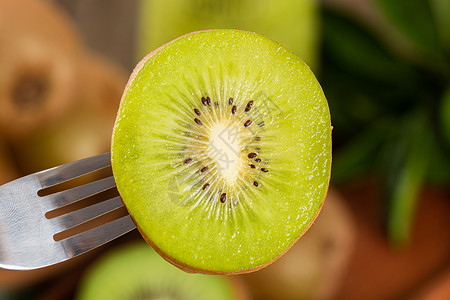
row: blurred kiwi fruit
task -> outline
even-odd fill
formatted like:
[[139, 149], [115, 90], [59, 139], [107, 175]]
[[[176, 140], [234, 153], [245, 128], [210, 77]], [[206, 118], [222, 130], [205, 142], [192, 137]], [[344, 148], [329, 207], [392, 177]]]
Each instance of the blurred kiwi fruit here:
[[19, 177], [19, 171], [18, 171], [13, 159], [12, 154], [6, 143], [3, 141], [1, 137], [0, 138], [0, 185], [10, 181]]
[[26, 139], [15, 141], [13, 147], [21, 170], [26, 174], [73, 161], [90, 156], [109, 151], [112, 131], [121, 96], [126, 83], [124, 72], [113, 64], [97, 56], [91, 54], [82, 61], [80, 67], [83, 75], [80, 79], [83, 88], [79, 92], [79, 97], [68, 115], [54, 126], [42, 129]]
[[80, 37], [72, 24], [60, 10], [48, 1], [41, 1], [25, 0], [21, 1], [7, 0], [0, 0], [0, 65], [0, 104], [2, 108], [0, 112], [0, 133], [10, 139], [21, 139], [30, 135], [44, 127], [54, 124], [63, 118], [70, 110], [77, 99], [80, 88], [80, 73], [79, 66], [85, 50]]
[[323, 300], [332, 299], [339, 288], [339, 284], [346, 273], [346, 267], [352, 253], [355, 239], [352, 216], [344, 201], [336, 190], [330, 189], [324, 206], [320, 215], [305, 236], [296, 243], [288, 253], [271, 265], [257, 272], [238, 276], [248, 285], [250, 292], [254, 299], [267, 300]]
[[[111, 133], [121, 94], [126, 82], [124, 72], [112, 63], [93, 53], [86, 48], [75, 26], [65, 13], [55, 4], [50, 1], [20, 0], [0, 0], [0, 112], [0, 183], [5, 183], [21, 176], [85, 157], [109, 151]], [[0, 290], [12, 290], [31, 285], [69, 269], [79, 266], [93, 254], [89, 253], [61, 264], [36, 270], [26, 271], [0, 270]]]
[[296, 53], [314, 70], [319, 65], [318, 49], [320, 29], [319, 4], [317, 0], [230, 0], [226, 1], [220, 0], [153, 0], [140, 2], [138, 36], [138, 50], [141, 57], [150, 51], [186, 33], [213, 28], [227, 28], [253, 31], [278, 41]]
[[224, 276], [212, 276], [197, 274], [188, 274], [169, 264], [150, 247], [142, 241], [120, 246], [111, 250], [97, 260], [87, 271], [79, 286], [76, 298], [77, 300], [116, 299], [124, 300], [129, 299], [155, 300], [159, 299], [176, 300], [195, 300], [208, 299], [221, 300], [246, 299], [245, 293], [235, 286], [236, 279], [228, 278]]

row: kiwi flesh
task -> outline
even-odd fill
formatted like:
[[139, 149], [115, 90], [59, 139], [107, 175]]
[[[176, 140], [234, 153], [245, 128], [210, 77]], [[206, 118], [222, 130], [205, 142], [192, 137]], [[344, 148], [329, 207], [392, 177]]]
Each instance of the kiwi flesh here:
[[313, 73], [301, 59], [279, 43], [255, 33], [235, 30], [209, 30], [189, 34], [179, 38], [150, 53], [140, 62], [131, 76], [124, 93], [114, 128], [112, 143], [112, 167], [118, 189], [126, 206], [145, 240], [168, 261], [187, 271], [214, 274], [237, 274], [257, 270], [271, 263], [288, 250], [309, 227], [320, 211], [328, 188], [331, 163], [331, 131], [330, 114], [325, 96]]
[[154, 300], [160, 299], [175, 300], [187, 300], [192, 299], [199, 300], [206, 299], [227, 300], [238, 299], [239, 295], [233, 286], [232, 282], [221, 276], [210, 276], [198, 274], [188, 274], [167, 263], [144, 242], [136, 242], [112, 250], [93, 265], [81, 282], [76, 299], [80, 300], [109, 299], [118, 299], [122, 300], [131, 299]]

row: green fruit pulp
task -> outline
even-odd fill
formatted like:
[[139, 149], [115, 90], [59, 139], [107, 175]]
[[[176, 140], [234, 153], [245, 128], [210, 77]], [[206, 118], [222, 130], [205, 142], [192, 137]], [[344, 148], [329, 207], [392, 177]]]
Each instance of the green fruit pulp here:
[[[329, 109], [321, 87], [306, 64], [288, 49], [269, 39], [251, 32], [228, 30], [214, 30], [187, 35], [166, 46], [146, 61], [124, 95], [114, 130], [112, 146], [112, 166], [117, 186], [125, 204], [145, 236], [170, 257], [194, 268], [216, 272], [230, 272], [256, 268], [278, 257], [305, 231], [320, 209], [328, 187], [331, 163], [331, 129]], [[225, 149], [228, 142], [213, 155], [211, 151], [212, 136], [218, 127], [230, 142], [231, 128], [237, 129], [233, 153]], [[222, 175], [218, 157], [220, 153], [236, 164], [236, 172]], [[262, 162], [257, 163], [248, 157], [248, 153], [256, 153]], [[201, 98], [211, 98], [211, 106], [203, 105]], [[250, 111], [244, 112], [250, 101], [254, 101]], [[237, 108], [236, 114], [231, 114], [234, 104]], [[195, 107], [201, 111], [200, 117], [194, 111]], [[196, 118], [202, 121], [202, 126], [194, 122]], [[205, 173], [201, 171], [204, 166], [210, 167]], [[243, 124], [249, 120], [253, 122], [247, 127]], [[204, 190], [206, 182], [212, 185]], [[234, 98], [231, 106], [228, 98]]]
[[110, 300], [141, 299], [161, 299], [208, 300], [212, 299], [223, 300], [235, 299], [231, 285], [225, 278], [195, 274], [188, 274], [167, 263], [144, 242], [131, 244], [112, 251], [98, 261], [89, 271], [81, 283], [77, 296], [77, 300], [93, 300], [106, 299]]

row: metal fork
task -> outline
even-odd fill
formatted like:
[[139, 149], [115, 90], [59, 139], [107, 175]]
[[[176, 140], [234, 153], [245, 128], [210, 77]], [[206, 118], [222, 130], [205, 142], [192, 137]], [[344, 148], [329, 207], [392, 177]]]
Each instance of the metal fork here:
[[135, 225], [131, 218], [128, 214], [100, 226], [58, 241], [53, 238], [56, 234], [100, 216], [123, 206], [120, 196], [115, 197], [68, 213], [54, 218], [47, 218], [45, 214], [56, 209], [70, 204], [115, 187], [115, 182], [112, 176], [45, 196], [39, 196], [38, 191], [59, 184], [100, 169], [110, 167], [110, 152], [77, 161], [32, 174], [18, 179], [0, 186], [0, 268], [15, 270], [28, 270], [47, 266], [64, 261], [98, 247], [134, 229]]

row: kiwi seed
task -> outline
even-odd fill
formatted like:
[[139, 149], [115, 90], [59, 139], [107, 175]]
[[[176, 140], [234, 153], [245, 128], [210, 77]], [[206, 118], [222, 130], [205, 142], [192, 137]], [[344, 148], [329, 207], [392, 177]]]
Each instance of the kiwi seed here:
[[254, 158], [258, 155], [257, 154], [252, 152], [253, 153], [249, 153], [248, 156], [248, 158]]
[[247, 104], [246, 109], [245, 107], [245, 112], [249, 112], [253, 104], [253, 101], [249, 101]]
[[220, 197], [220, 202], [225, 203], [226, 201], [226, 193], [222, 193]]
[[[201, 103], [205, 106], [210, 106], [211, 101], [209, 96], [205, 96], [201, 98]], [[226, 203], [227, 195], [225, 192], [220, 192], [219, 202]], [[253, 100], [249, 100], [246, 105], [245, 112], [249, 112], [251, 108], [255, 103]], [[207, 110], [205, 114], [205, 119], [212, 118], [217, 112]], [[198, 137], [202, 136], [198, 133], [192, 132], [185, 132], [184, 134], [187, 136], [196, 136]], [[214, 191], [210, 193], [209, 201], [215, 201], [213, 196], [218, 187], [214, 187]], [[201, 189], [205, 191], [210, 187], [210, 183], [206, 183], [201, 186]], [[220, 103], [218, 101], [214, 101], [214, 109], [221, 109]], [[204, 173], [209, 170], [209, 166], [205, 166], [200, 169], [200, 173]], [[184, 160], [184, 164], [188, 164], [193, 161], [192, 156]], [[196, 115], [201, 116], [200, 110], [196, 108], [192, 108]], [[234, 97], [228, 97], [228, 104], [232, 105], [234, 101]], [[199, 125], [204, 125], [198, 118], [194, 118], [194, 122]], [[248, 154], [248, 158], [254, 158], [258, 155], [253, 152]], [[248, 127], [252, 122], [251, 120], [247, 120], [244, 125], [244, 127]], [[237, 106], [233, 105], [232, 114], [237, 111]], [[249, 164], [250, 169], [256, 169], [256, 166], [253, 164]], [[260, 186], [256, 181], [252, 181], [252, 185], [256, 186]], [[187, 152], [188, 148], [184, 146], [182, 149], [183, 152]], [[255, 150], [259, 151], [261, 149], [259, 147], [255, 147]], [[262, 160], [260, 158], [255, 159], [256, 163], [257, 162]], [[262, 139], [259, 137], [254, 141], [259, 141]], [[206, 176], [203, 180], [207, 180]], [[201, 158], [199, 161], [203, 161]], [[207, 138], [204, 139], [207, 140]], [[237, 203], [237, 201], [234, 202]]]

